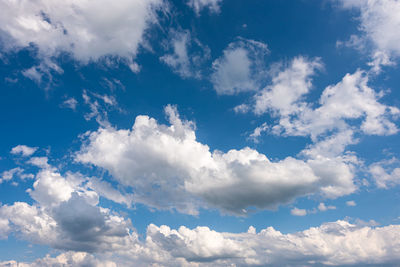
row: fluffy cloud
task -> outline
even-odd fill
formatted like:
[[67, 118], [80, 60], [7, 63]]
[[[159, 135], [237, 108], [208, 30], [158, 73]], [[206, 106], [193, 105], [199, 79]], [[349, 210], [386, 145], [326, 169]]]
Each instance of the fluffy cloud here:
[[16, 177], [17, 177], [23, 180], [27, 179], [31, 179], [34, 177], [33, 174], [30, 174], [24, 173], [24, 169], [20, 168], [21, 167], [17, 167], [7, 171], [3, 171], [0, 178], [0, 184], [3, 182], [12, 180]]
[[266, 44], [252, 40], [240, 38], [237, 41], [229, 44], [227, 48], [223, 51], [223, 55], [213, 62], [213, 73], [211, 78], [214, 88], [218, 94], [226, 94], [230, 95], [242, 92], [258, 90], [265, 75], [266, 69], [265, 71], [264, 58], [269, 52]]
[[12, 148], [11, 153], [12, 154], [17, 155], [19, 154], [25, 157], [28, 157], [35, 153], [38, 148], [36, 147], [31, 147], [24, 145], [19, 145], [17, 146]]
[[334, 198], [353, 192], [356, 188], [353, 182], [353, 171], [351, 165], [342, 158], [321, 157], [310, 157], [305, 161], [289, 157], [273, 163], [264, 155], [252, 149], [231, 150], [225, 153], [216, 150], [211, 152], [209, 147], [197, 141], [192, 122], [181, 121], [175, 107], [167, 106], [166, 110], [171, 126], [160, 125], [153, 119], [146, 116], [138, 116], [131, 130], [119, 130], [109, 127], [87, 134], [86, 143], [76, 156], [76, 160], [83, 163], [89, 163], [105, 169], [120, 183], [134, 190], [134, 201], [162, 209], [174, 208], [182, 213], [197, 214], [199, 206], [220, 208], [224, 211], [239, 214], [246, 213], [246, 208], [252, 207], [272, 209], [297, 197], [313, 194], [320, 194], [325, 197]]
[[111, 251], [123, 249], [127, 246], [133, 246], [137, 239], [137, 235], [130, 222], [106, 209], [97, 206], [99, 196], [95, 191], [91, 190], [84, 184], [85, 180], [81, 175], [69, 173], [64, 177], [60, 175], [54, 167], [47, 166], [39, 171], [32, 189], [27, 191], [36, 202], [32, 205], [23, 202], [17, 202], [11, 205], [0, 206], [1, 224], [5, 226], [0, 234], [4, 237], [5, 232], [14, 232], [20, 238], [38, 244], [45, 244], [57, 249], [88, 252]]
[[370, 165], [369, 167], [369, 171], [376, 184], [379, 188], [384, 188], [386, 189], [400, 184], [400, 167], [398, 167], [400, 162], [397, 158], [393, 158], [389, 160], [384, 160]]
[[[395, 266], [399, 259], [400, 246], [398, 241], [400, 237], [400, 225], [391, 225], [383, 227], [373, 227], [360, 224], [352, 224], [346, 221], [336, 221], [295, 233], [289, 234], [284, 234], [271, 227], [264, 229], [257, 233], [254, 227], [249, 227], [248, 233], [235, 233], [217, 232], [205, 227], [199, 227], [191, 229], [181, 226], [177, 231], [167, 226], [158, 227], [152, 224], [148, 227], [145, 241], [127, 247], [125, 251], [116, 250], [111, 254], [100, 254], [95, 257], [91, 254], [79, 252], [66, 252], [55, 258], [47, 257], [37, 260], [31, 264], [19, 265], [14, 261], [2, 262], [0, 266], [86, 266], [91, 264], [97, 266], [114, 266], [135, 264], [135, 266], [252, 266], [321, 266], [365, 265], [369, 264]], [[105, 265], [98, 265], [101, 261]]]
[[206, 8], [209, 9], [210, 12], [215, 13], [219, 13], [220, 11], [220, 5], [222, 1], [223, 0], [188, 0], [187, 2], [188, 6], [189, 6], [194, 10], [197, 15], [199, 15], [202, 10]]
[[[200, 41], [192, 37], [189, 31], [172, 31], [170, 34], [170, 42], [171, 43], [167, 44], [167, 48], [172, 49], [172, 53], [160, 57], [160, 60], [169, 66], [172, 70], [178, 74], [183, 78], [187, 78], [192, 77], [197, 78], [201, 78], [202, 75], [200, 69], [201, 65], [210, 57], [210, 52], [209, 48], [201, 44]], [[196, 49], [196, 52], [191, 50]]]
[[[274, 266], [293, 265], [297, 266], [326, 264], [327, 265], [364, 264], [395, 263], [399, 258], [398, 253], [400, 249], [397, 239], [399, 238], [400, 230], [399, 226], [390, 226], [378, 228], [364, 227], [351, 224], [345, 221], [338, 221], [331, 223], [327, 223], [315, 228], [292, 234], [283, 234], [271, 227], [263, 230], [257, 234], [253, 232], [237, 234], [225, 233], [217, 233], [206, 228], [199, 227], [192, 230], [182, 227], [177, 231], [165, 227], [157, 228], [153, 226], [149, 226], [147, 235], [160, 246], [175, 256], [183, 257], [189, 261], [194, 259], [199, 262], [206, 261], [218, 254], [219, 261], [211, 264], [225, 266], [234, 263], [241, 265], [251, 265]], [[229, 258], [232, 254], [239, 258], [235, 259]]]
[[[27, 47], [32, 44], [38, 48], [39, 56], [43, 58], [49, 58], [57, 56], [61, 53], [68, 53], [76, 60], [84, 64], [90, 61], [95, 61], [106, 56], [111, 56], [123, 59], [129, 64], [132, 70], [137, 71], [138, 67], [133, 60], [144, 37], [144, 33], [150, 24], [157, 22], [156, 11], [164, 6], [164, 2], [160, 0], [125, 0], [116, 2], [79, 0], [75, 1], [58, 1], [41, 0], [33, 1], [21, 0], [17, 1], [8, 0], [0, 2], [0, 26], [4, 47], [6, 51]], [[40, 80], [38, 69], [26, 70], [25, 74]], [[52, 61], [44, 61], [46, 69], [51, 69], [48, 63]]]
[[310, 91], [311, 84], [309, 78], [315, 67], [320, 65], [314, 61], [311, 62], [298, 58], [293, 60], [291, 66], [279, 73], [273, 80], [272, 85], [254, 96], [253, 110], [257, 115], [270, 110], [279, 120], [278, 125], [272, 126], [272, 133], [279, 134], [305, 136], [310, 135], [314, 139], [328, 131], [345, 132], [350, 129], [349, 122], [355, 122], [360, 121], [360, 129], [363, 133], [371, 135], [386, 135], [395, 134], [398, 130], [396, 126], [391, 120], [400, 113], [398, 108], [382, 104], [378, 100], [383, 96], [382, 92], [378, 93], [368, 86], [368, 75], [359, 70], [352, 74], [346, 74], [339, 83], [326, 87], [319, 98], [319, 106], [315, 108], [301, 97]]
[[104, 267], [117, 267], [118, 265], [114, 262], [109, 260], [99, 259], [92, 255], [84, 252], [67, 252], [59, 255], [53, 258], [48, 255], [42, 259], [38, 259], [31, 263], [25, 263], [13, 261], [1, 262], [0, 265], [2, 267], [55, 267], [70, 266], [85, 267], [89, 266]]
[[287, 116], [294, 113], [301, 112], [304, 107], [302, 101], [302, 97], [310, 91], [312, 87], [312, 83], [311, 76], [315, 74], [316, 70], [321, 69], [322, 65], [319, 58], [310, 60], [303, 57], [298, 57], [293, 59], [287, 67], [281, 71], [278, 72], [273, 76], [271, 85], [265, 88], [255, 95], [254, 100], [254, 112], [257, 114], [262, 114], [271, 111], [277, 113], [282, 116]]
[[396, 57], [400, 56], [400, 35], [397, 33], [400, 32], [400, 1], [396, 0], [371, 0], [367, 1], [357, 0], [341, 0], [343, 7], [348, 8], [357, 8], [360, 12], [360, 18], [359, 16], [360, 25], [359, 29], [363, 32], [362, 36], [358, 38], [360, 40], [356, 44], [368, 42], [372, 43], [372, 48], [373, 50], [371, 54], [373, 61], [371, 65], [373, 66], [374, 70], [379, 71], [381, 65], [391, 65], [392, 63], [389, 57]]

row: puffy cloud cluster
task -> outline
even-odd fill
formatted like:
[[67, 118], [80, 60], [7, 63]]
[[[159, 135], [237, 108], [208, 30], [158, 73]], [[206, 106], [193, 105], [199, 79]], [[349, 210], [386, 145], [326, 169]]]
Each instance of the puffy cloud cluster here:
[[0, 234], [3, 238], [9, 232], [15, 232], [18, 237], [34, 243], [45, 244], [58, 249], [91, 252], [117, 250], [136, 242], [137, 236], [130, 222], [106, 209], [97, 206], [99, 199], [99, 194], [91, 189], [92, 185], [86, 183], [87, 179], [78, 173], [68, 173], [64, 177], [53, 167], [49, 165], [43, 165], [37, 174], [32, 189], [28, 190], [29, 194], [36, 202], [32, 205], [22, 202], [17, 202], [11, 205], [4, 205], [0, 207], [2, 230]]
[[43, 75], [55, 71], [59, 73], [63, 71], [50, 58], [66, 53], [79, 62], [85, 64], [91, 61], [96, 61], [107, 56], [111, 56], [125, 61], [135, 73], [140, 69], [133, 60], [140, 46], [144, 40], [144, 34], [150, 25], [157, 22], [157, 10], [164, 8], [165, 4], [163, 0], [126, 0], [110, 2], [104, 1], [70, 0], [66, 1], [38, 0], [33, 1], [23, 0], [7, 0], [0, 3], [0, 33], [4, 50], [8, 51], [27, 47], [33, 45], [38, 48], [39, 57], [43, 59], [40, 64], [24, 71], [24, 75], [40, 83]]
[[248, 233], [233, 234], [229, 233], [218, 233], [205, 227], [199, 227], [192, 230], [182, 227], [178, 230], [172, 230], [164, 225], [160, 228], [150, 225], [147, 232], [147, 239], [150, 239], [163, 249], [169, 251], [174, 257], [182, 257], [189, 261], [207, 262], [211, 259], [220, 259], [214, 263], [203, 265], [226, 266], [233, 263], [239, 265], [249, 266], [253, 265], [272, 266], [278, 265], [283, 266], [289, 265], [293, 266], [316, 265], [327, 264], [325, 265], [365, 264], [394, 263], [399, 260], [400, 243], [397, 241], [400, 236], [400, 227], [396, 225], [378, 228], [358, 226], [344, 221], [330, 222], [317, 227], [293, 234], [283, 234], [270, 226], [256, 234], [254, 228], [249, 228]]
[[344, 159], [324, 156], [312, 157], [302, 160], [289, 157], [273, 163], [264, 155], [252, 149], [231, 150], [225, 153], [216, 150], [211, 152], [209, 147], [197, 141], [192, 122], [181, 120], [175, 107], [167, 106], [166, 110], [171, 126], [158, 124], [156, 120], [145, 116], [138, 116], [131, 130], [119, 130], [109, 127], [87, 134], [86, 142], [76, 156], [76, 161], [92, 164], [108, 171], [121, 184], [132, 188], [134, 192], [134, 201], [162, 209], [173, 209], [190, 214], [197, 214], [199, 207], [217, 207], [228, 213], [244, 214], [249, 207], [272, 209], [297, 197], [313, 194], [320, 194], [325, 197], [334, 198], [351, 193], [357, 188], [353, 183], [353, 171], [350, 163]]
[[56, 267], [75, 266], [82, 267], [86, 266], [107, 267], [115, 267], [119, 266], [114, 262], [109, 260], [100, 259], [90, 254], [83, 252], [67, 252], [59, 255], [53, 258], [49, 255], [43, 258], [38, 259], [31, 263], [27, 263], [19, 262], [13, 260], [4, 262], [0, 262], [0, 267]]
[[389, 160], [385, 160], [371, 164], [369, 167], [369, 171], [376, 184], [379, 188], [388, 188], [400, 184], [400, 167], [398, 167], [400, 162], [397, 158], [393, 158]]
[[374, 71], [379, 71], [381, 65], [390, 65], [394, 63], [390, 59], [400, 56], [400, 35], [398, 34], [400, 31], [400, 1], [396, 0], [370, 0], [366, 1], [360, 0], [341, 0], [343, 7], [348, 8], [355, 8], [359, 10], [360, 14], [359, 18], [360, 24], [359, 28], [364, 34], [359, 37], [353, 36], [352, 39], [358, 40], [354, 43], [357, 45], [365, 45], [366, 41], [372, 43], [372, 48], [373, 50], [371, 54], [373, 60], [371, 63]]
[[287, 68], [277, 73], [273, 76], [271, 85], [266, 87], [255, 95], [254, 100], [254, 113], [259, 114], [263, 114], [267, 112], [277, 113], [282, 116], [287, 116], [294, 113], [301, 112], [304, 107], [304, 103], [300, 100], [308, 93], [309, 93], [312, 87], [312, 83], [311, 76], [315, 74], [316, 70], [321, 69], [322, 65], [319, 58], [310, 60], [303, 57], [297, 57], [292, 60]]
[[242, 92], [258, 90], [266, 74], [264, 59], [269, 52], [267, 45], [261, 42], [239, 38], [236, 42], [230, 43], [227, 48], [223, 51], [223, 55], [213, 62], [213, 72], [211, 78], [214, 88], [218, 94], [223, 94], [230, 95]]
[[272, 126], [272, 133], [279, 134], [306, 136], [310, 135], [313, 139], [330, 131], [338, 131], [340, 135], [351, 129], [349, 122], [355, 122], [360, 121], [360, 129], [363, 133], [373, 135], [388, 135], [396, 133], [398, 129], [391, 119], [400, 113], [398, 108], [381, 104], [379, 100], [383, 93], [378, 93], [368, 86], [368, 75], [359, 70], [352, 74], [346, 74], [339, 83], [326, 87], [319, 98], [319, 106], [315, 108], [305, 98], [312, 88], [310, 76], [314, 74], [316, 69], [321, 68], [320, 60], [308, 60], [302, 57], [294, 58], [288, 67], [279, 72], [273, 77], [271, 85], [265, 88], [255, 95], [250, 108], [257, 114], [270, 112], [279, 119], [278, 125]]
[[96, 256], [87, 253], [77, 252], [66, 252], [54, 258], [48, 256], [37, 260], [31, 264], [25, 263], [18, 265], [16, 261], [2, 262], [0, 266], [124, 266], [128, 265], [143, 266], [276, 266], [332, 266], [354, 265], [358, 266], [372, 264], [376, 265], [395, 266], [399, 259], [400, 245], [398, 241], [400, 237], [400, 225], [391, 225], [383, 227], [375, 227], [352, 224], [346, 221], [336, 221], [295, 233], [289, 234], [284, 234], [271, 227], [264, 229], [257, 233], [254, 227], [249, 227], [248, 233], [237, 233], [217, 232], [205, 227], [199, 227], [191, 229], [181, 226], [177, 231], [167, 226], [158, 227], [152, 224], [148, 226], [146, 240], [137, 245], [133, 250], [128, 247], [125, 252], [116, 250], [114, 254], [100, 254]]
[[271, 83], [253, 95], [249, 101], [234, 108], [238, 113], [252, 112], [257, 115], [269, 114], [276, 121], [268, 124], [264, 123], [258, 127], [250, 134], [249, 139], [257, 142], [263, 132], [286, 136], [301, 136], [310, 137], [313, 143], [305, 148], [300, 154], [309, 158], [317, 158], [324, 157], [340, 159], [355, 163], [359, 160], [353, 155], [351, 160], [345, 151], [348, 145], [357, 143], [356, 134], [379, 135], [390, 135], [398, 133], [398, 128], [393, 121], [398, 118], [400, 111], [397, 107], [385, 105], [379, 101], [385, 92], [377, 92], [368, 85], [369, 74], [361, 70], [345, 75], [340, 82], [326, 87], [322, 92], [317, 103], [308, 100], [309, 94], [313, 88], [312, 77], [322, 66], [320, 59], [308, 59], [300, 56], [295, 58], [284, 68], [281, 64], [269, 73], [272, 77]]

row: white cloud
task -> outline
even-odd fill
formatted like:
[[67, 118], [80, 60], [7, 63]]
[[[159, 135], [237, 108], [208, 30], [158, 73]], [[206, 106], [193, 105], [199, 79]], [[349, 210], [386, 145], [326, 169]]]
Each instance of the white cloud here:
[[99, 198], [97, 192], [91, 190], [87, 183], [90, 179], [84, 177], [78, 173], [67, 173], [64, 177], [52, 166], [47, 165], [41, 167], [35, 178], [32, 189], [26, 190], [35, 201], [33, 205], [22, 202], [17, 202], [11, 205], [0, 206], [1, 224], [8, 225], [7, 232], [11, 231], [17, 234], [19, 238], [38, 244], [45, 244], [57, 249], [88, 252], [111, 251], [122, 249], [129, 245], [134, 245], [137, 239], [136, 233], [130, 221], [114, 214], [109, 210], [98, 206]]
[[375, 227], [351, 224], [345, 221], [330, 222], [317, 227], [313, 227], [301, 232], [289, 234], [283, 234], [271, 227], [266, 228], [258, 233], [251, 231], [239, 234], [214, 232], [206, 227], [198, 227], [192, 230], [182, 227], [177, 230], [172, 230], [166, 226], [157, 227], [150, 224], [147, 233], [147, 244], [155, 244], [156, 250], [168, 251], [174, 257], [181, 257], [188, 261], [204, 266], [300, 266], [341, 265], [390, 264], [394, 264], [400, 259], [398, 253], [400, 249], [398, 241], [400, 234], [400, 226], [394, 225], [383, 227]]
[[48, 160], [48, 158], [46, 157], [32, 157], [26, 162], [34, 166], [36, 166], [40, 168], [44, 168], [49, 167]]
[[264, 123], [258, 127], [255, 128], [253, 132], [249, 135], [249, 139], [256, 143], [260, 142], [259, 141], [259, 138], [263, 132], [267, 131], [269, 128], [269, 126], [265, 123]]
[[351, 201], [347, 201], [346, 204], [347, 206], [351, 206], [352, 207], [356, 206], [356, 202], [352, 200]]
[[[170, 39], [170, 43], [166, 46], [172, 48], [173, 52], [160, 57], [160, 60], [169, 66], [172, 70], [178, 74], [183, 78], [188, 78], [193, 77], [198, 79], [202, 77], [201, 71], [201, 66], [210, 56], [210, 52], [209, 48], [201, 44], [200, 41], [192, 37], [189, 31], [171, 31], [169, 39]], [[196, 52], [191, 50], [196, 49]]]
[[[150, 25], [157, 22], [156, 12], [166, 4], [161, 0], [124, 0], [111, 3], [105, 0], [93, 1], [75, 0], [63, 1], [59, 0], [17, 1], [8, 0], [0, 2], [0, 26], [4, 46], [3, 49], [7, 51], [28, 47], [32, 44], [38, 48], [40, 58], [48, 59], [56, 57], [62, 53], [67, 53], [76, 60], [84, 64], [90, 61], [96, 61], [107, 56], [115, 57], [123, 60], [129, 65], [137, 68], [133, 60], [137, 53], [138, 49], [144, 38], [144, 33]], [[42, 80], [37, 68], [43, 68], [43, 64], [25, 71], [25, 74], [38, 81]]]
[[31, 174], [26, 174], [22, 168], [18, 167], [5, 171], [3, 171], [0, 178], [0, 184], [3, 182], [13, 180], [15, 176], [23, 180], [27, 179], [31, 179], [35, 177]]
[[323, 203], [321, 202], [318, 206], [318, 210], [321, 211], [334, 210], [337, 208], [334, 206], [330, 206], [332, 205], [327, 206]]
[[361, 120], [360, 129], [363, 133], [371, 135], [388, 135], [395, 134], [398, 130], [397, 126], [390, 120], [400, 113], [399, 108], [384, 105], [377, 101], [383, 94], [376, 92], [368, 86], [368, 78], [363, 71], [357, 71], [353, 74], [346, 74], [342, 81], [334, 85], [329, 86], [323, 91], [319, 101], [320, 107], [313, 109], [305, 102], [295, 103], [302, 108], [284, 113], [279, 117], [279, 125], [275, 126], [273, 130], [278, 134], [282, 132], [289, 135], [310, 135], [314, 139], [318, 136], [332, 130], [341, 131], [345, 131], [350, 128], [348, 122], [353, 121]]
[[133, 195], [131, 194], [123, 194], [118, 190], [112, 187], [108, 182], [100, 180], [101, 179], [96, 178], [92, 178], [87, 182], [87, 187], [93, 190], [101, 196], [102, 196], [116, 203], [124, 204], [129, 207], [131, 206], [134, 199]]
[[322, 65], [319, 58], [310, 60], [303, 57], [296, 57], [291, 61], [289, 66], [281, 71], [276, 71], [276, 75], [273, 76], [271, 85], [265, 88], [254, 96], [254, 112], [257, 114], [262, 114], [271, 111], [277, 113], [282, 116], [287, 116], [294, 113], [299, 113], [304, 109], [304, 105], [302, 97], [310, 91], [312, 87], [312, 83], [311, 76], [315, 74], [316, 70], [321, 69]]
[[360, 42], [368, 42], [372, 43], [372, 49], [371, 53], [373, 70], [380, 72], [380, 65], [393, 65], [390, 59], [392, 57], [396, 58], [400, 56], [400, 35], [398, 34], [400, 31], [400, 1], [396, 0], [371, 0], [367, 1], [355, 0], [341, 0], [342, 4], [344, 8], [355, 8], [359, 10], [360, 14], [359, 18], [360, 24], [359, 28], [362, 33]]
[[47, 254], [44, 258], [38, 259], [31, 263], [26, 263], [18, 262], [13, 260], [4, 262], [0, 262], [0, 267], [44, 267], [42, 266], [48, 267], [71, 266], [84, 267], [88, 266], [105, 267], [117, 267], [118, 265], [114, 262], [110, 260], [105, 260], [85, 252], [67, 252], [61, 254], [54, 258]]
[[289, 157], [273, 163], [264, 155], [252, 149], [231, 150], [226, 153], [219, 151], [211, 152], [209, 146], [197, 142], [192, 122], [181, 120], [175, 108], [167, 105], [166, 110], [171, 126], [160, 125], [153, 119], [146, 116], [138, 116], [131, 130], [117, 130], [111, 127], [101, 128], [95, 132], [89, 133], [81, 150], [76, 156], [76, 160], [83, 163], [89, 163], [105, 169], [121, 184], [134, 189], [135, 202], [143, 203], [152, 207], [163, 209], [172, 209], [191, 214], [197, 214], [199, 206], [208, 207], [216, 207], [230, 213], [245, 214], [248, 207], [265, 208], [271, 209], [281, 204], [291, 202], [294, 198], [311, 194], [319, 194], [328, 198], [334, 198], [351, 193], [357, 188], [353, 183], [353, 171], [351, 165], [342, 158], [332, 158], [326, 157], [310, 158], [305, 161]]
[[242, 92], [258, 90], [261, 85], [262, 80], [265, 79], [266, 72], [264, 60], [265, 57], [269, 52], [266, 44], [257, 41], [240, 38], [237, 41], [229, 44], [227, 48], [223, 51], [223, 55], [213, 62], [213, 73], [211, 77], [211, 81], [217, 93], [230, 95]]
[[294, 207], [296, 208], [291, 209], [290, 213], [295, 216], [303, 216], [307, 215], [307, 210], [303, 209], [301, 209]]
[[372, 177], [375, 181], [376, 185], [380, 188], [384, 188], [386, 189], [400, 184], [400, 167], [398, 167], [400, 162], [397, 158], [393, 158], [389, 160], [384, 160], [370, 165], [369, 168], [369, 172], [371, 173]]
[[[284, 234], [270, 227], [257, 232], [253, 226], [245, 233], [216, 232], [206, 227], [197, 227], [193, 230], [182, 225], [177, 231], [165, 225], [158, 227], [152, 224], [148, 226], [145, 240], [140, 241], [130, 222], [107, 209], [102, 208], [93, 203], [88, 202], [86, 198], [79, 195], [80, 189], [76, 187], [73, 192], [62, 201], [50, 206], [48, 201], [42, 201], [32, 205], [22, 202], [17, 202], [12, 205], [0, 206], [0, 238], [5, 238], [13, 232], [19, 238], [33, 243], [46, 245], [65, 252], [54, 258], [47, 256], [32, 263], [18, 263], [14, 261], [1, 262], [0, 266], [62, 266], [125, 266], [129, 265], [142, 266], [269, 266], [340, 265], [358, 265], [373, 264], [378, 265], [393, 264], [399, 261], [400, 246], [398, 241], [400, 237], [400, 225], [377, 227], [375, 222], [352, 224], [346, 221], [336, 221], [295, 233]], [[292, 214], [302, 216], [306, 214], [305, 210], [294, 208]], [[68, 181], [74, 177], [65, 178], [58, 176], [50, 179], [64, 179]], [[69, 185], [59, 185], [59, 188], [69, 188]], [[54, 191], [54, 186], [49, 186], [48, 191]], [[43, 172], [38, 179], [43, 179]]]
[[[318, 105], [307, 101], [306, 97], [313, 87], [311, 77], [322, 65], [319, 58], [311, 60], [302, 57], [295, 57], [287, 67], [283, 69], [279, 67], [269, 73], [272, 75], [272, 83], [254, 95], [250, 103], [241, 105], [235, 108], [235, 112], [242, 112], [251, 111], [258, 115], [261, 115], [268, 112], [278, 120], [277, 124], [271, 127], [271, 132], [278, 135], [305, 136], [310, 136], [314, 142], [328, 132], [341, 139], [341, 147], [345, 148], [349, 144], [355, 142], [352, 138], [353, 133], [359, 131], [369, 135], [389, 135], [397, 133], [398, 127], [391, 121], [399, 116], [400, 110], [396, 107], [384, 105], [378, 101], [384, 95], [384, 91], [378, 92], [368, 86], [369, 77], [366, 72], [359, 70], [352, 74], [346, 74], [340, 82], [325, 88], [320, 96]], [[347, 135], [347, 141], [343, 140]]]
[[209, 9], [210, 12], [215, 13], [219, 13], [220, 11], [220, 6], [222, 2], [222, 0], [187, 0], [187, 4], [194, 10], [197, 15], [199, 15], [202, 10], [206, 8]]
[[77, 106], [78, 102], [75, 98], [72, 97], [67, 99], [61, 104], [61, 107], [63, 107], [71, 109], [75, 111]]
[[108, 111], [112, 110], [116, 110], [120, 112], [124, 112], [119, 106], [116, 99], [113, 95], [106, 95], [108, 94], [103, 95], [93, 92], [86, 90], [84, 90], [82, 94], [83, 99], [85, 104], [89, 107], [90, 112], [84, 113], [84, 118], [88, 121], [94, 118], [96, 122], [105, 127], [109, 126], [110, 124], [108, 120]]
[[28, 157], [35, 153], [38, 148], [36, 147], [31, 147], [24, 145], [19, 145], [17, 146], [12, 148], [11, 152], [10, 153], [15, 155], [19, 154], [25, 157]]

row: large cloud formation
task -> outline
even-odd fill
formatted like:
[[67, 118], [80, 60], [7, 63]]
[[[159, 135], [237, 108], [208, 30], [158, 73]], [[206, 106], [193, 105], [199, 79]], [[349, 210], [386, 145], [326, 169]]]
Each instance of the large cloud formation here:
[[281, 204], [287, 203], [298, 197], [313, 194], [319, 194], [325, 197], [334, 198], [354, 192], [356, 188], [353, 182], [354, 173], [351, 164], [340, 157], [328, 157], [321, 155], [307, 157], [303, 160], [290, 157], [274, 162], [270, 161], [266, 156], [248, 147], [238, 150], [233, 149], [225, 153], [217, 150], [211, 152], [208, 146], [197, 141], [192, 121], [182, 121], [175, 107], [168, 105], [165, 109], [171, 126], [158, 124], [156, 120], [147, 116], [138, 116], [132, 128], [127, 130], [118, 130], [112, 127], [102, 128], [87, 135], [86, 142], [76, 156], [76, 161], [92, 164], [108, 171], [120, 184], [133, 188], [135, 201], [161, 209], [175, 209], [183, 213], [197, 214], [199, 207], [216, 207], [227, 213], [245, 214], [247, 208], [252, 207], [272, 209]]
[[61, 254], [55, 258], [48, 256], [31, 263], [18, 263], [14, 261], [2, 262], [0, 266], [127, 266], [131, 265], [140, 266], [298, 266], [322, 266], [365, 265], [372, 264], [376, 265], [395, 266], [399, 259], [400, 245], [398, 241], [400, 237], [400, 225], [394, 225], [379, 227], [362, 226], [339, 220], [292, 234], [284, 234], [271, 227], [264, 229], [257, 233], [255, 227], [250, 227], [247, 233], [222, 233], [214, 231], [206, 227], [198, 227], [194, 229], [189, 229], [183, 226], [176, 230], [172, 229], [167, 226], [158, 227], [152, 224], [148, 227], [145, 241], [138, 243], [127, 243], [123, 250], [115, 249], [114, 253], [98, 254], [92, 254], [85, 252], [68, 252]]
[[[370, 227], [364, 223], [356, 224], [340, 220], [292, 234], [284, 234], [273, 228], [269, 227], [258, 232], [251, 225], [246, 233], [217, 232], [207, 227], [197, 227], [192, 229], [182, 226], [175, 230], [167, 226], [148, 225], [145, 239], [140, 239], [130, 220], [109, 209], [101, 207], [99, 203], [99, 196], [108, 197], [100, 192], [105, 191], [103, 186], [99, 193], [92, 185], [93, 178], [85, 177], [79, 173], [68, 172], [63, 175], [54, 167], [49, 164], [40, 164], [33, 186], [28, 192], [34, 200], [33, 204], [21, 202], [0, 206], [0, 238], [4, 239], [12, 234], [18, 238], [36, 244], [46, 245], [63, 252], [55, 257], [47, 256], [29, 263], [10, 261], [0, 262], [1, 267], [70, 266], [188, 266], [300, 266], [380, 264], [394, 264], [400, 260], [400, 226]], [[27, 162], [37, 162], [38, 158]]]

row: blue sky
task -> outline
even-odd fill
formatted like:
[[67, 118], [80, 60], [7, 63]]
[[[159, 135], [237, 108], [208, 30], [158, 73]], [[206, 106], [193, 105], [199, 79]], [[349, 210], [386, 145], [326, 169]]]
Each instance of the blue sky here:
[[400, 0], [265, 1], [185, 0], [53, 1], [17, 1], [5, 0], [0, 2], [1, 133], [0, 148], [0, 266], [150, 266], [365, 266], [395, 266], [400, 259], [400, 210], [398, 206], [400, 177], [399, 132], [400, 101], [398, 68], [400, 53]]

